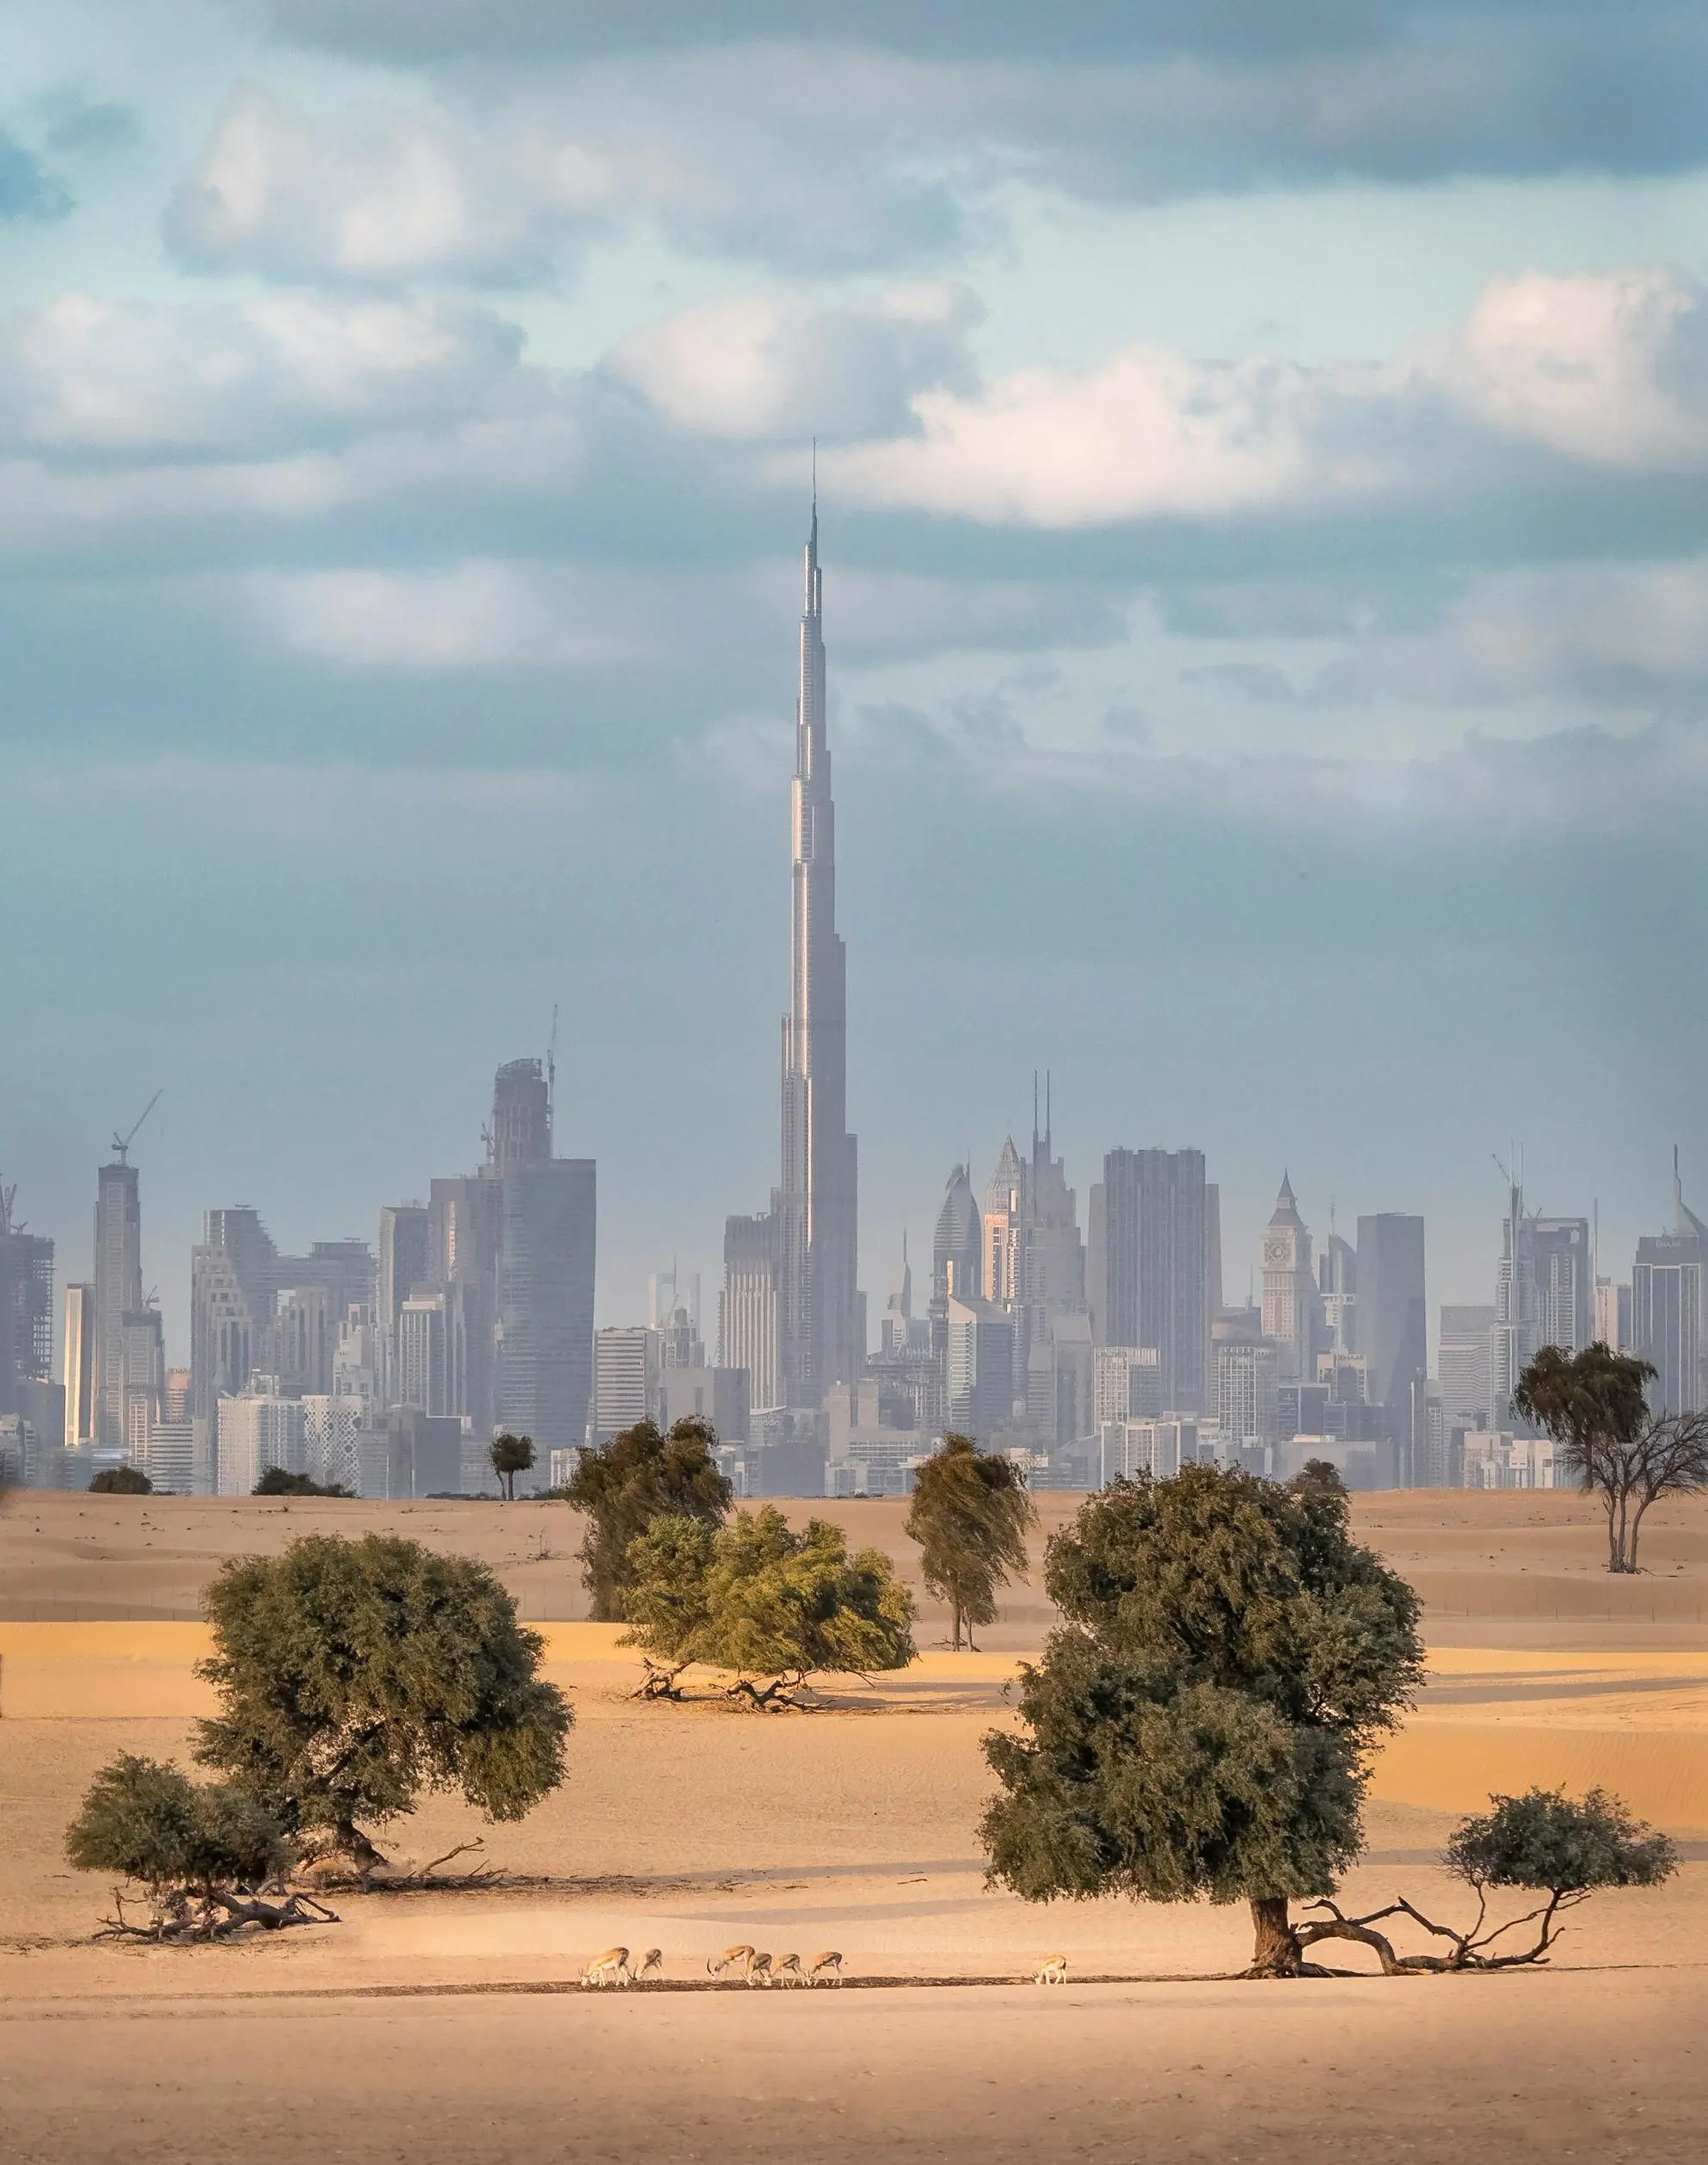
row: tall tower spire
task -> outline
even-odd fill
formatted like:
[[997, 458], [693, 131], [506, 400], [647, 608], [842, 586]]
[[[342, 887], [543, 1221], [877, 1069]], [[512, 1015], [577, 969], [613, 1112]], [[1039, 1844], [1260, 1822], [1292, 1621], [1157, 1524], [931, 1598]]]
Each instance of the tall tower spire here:
[[855, 1140], [846, 1131], [845, 950], [835, 924], [834, 808], [826, 720], [826, 667], [814, 472], [809, 533], [804, 552], [795, 776], [791, 793], [791, 918], [790, 999], [782, 1033], [782, 1179], [776, 1203], [780, 1246], [778, 1338], [782, 1386], [789, 1404], [815, 1407], [832, 1384], [855, 1380], [864, 1360], [859, 1339], [857, 1264], [857, 1159]]

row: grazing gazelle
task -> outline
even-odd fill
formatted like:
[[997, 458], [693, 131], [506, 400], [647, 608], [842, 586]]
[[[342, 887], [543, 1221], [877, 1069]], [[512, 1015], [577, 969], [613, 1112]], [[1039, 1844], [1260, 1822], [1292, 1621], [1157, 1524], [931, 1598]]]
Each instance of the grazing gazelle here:
[[842, 1981], [843, 1956], [839, 1951], [829, 1951], [819, 1954], [812, 1961], [807, 1977], [808, 1985], [816, 1985], [822, 1983], [839, 1986]]
[[1067, 1980], [1068, 1959], [1065, 1953], [1056, 1953], [1045, 1958], [1035, 1977], [1035, 1983], [1042, 1985], [1065, 1985]]
[[769, 1988], [773, 1980], [772, 1956], [767, 1952], [758, 1952], [753, 1954], [747, 1966], [746, 1981], [749, 1987], [762, 1986]]
[[720, 1957], [708, 1957], [706, 1965], [708, 1974], [721, 1977], [727, 1971], [739, 1966], [745, 1976], [750, 1969], [755, 1957], [755, 1948], [747, 1943], [727, 1947]]
[[637, 1979], [643, 1980], [649, 1976], [663, 1977], [663, 1960], [661, 1949], [655, 1947], [645, 1952], [640, 1969], [636, 1974]]
[[774, 1965], [773, 1975], [778, 1984], [797, 1985], [805, 1983], [799, 1953], [790, 1953], [781, 1958]]
[[629, 1948], [618, 1946], [609, 1948], [591, 1961], [584, 1971], [581, 1981], [583, 1987], [597, 1986], [602, 1989], [609, 1983], [614, 1981], [619, 1988], [625, 1988], [632, 1979], [629, 1961]]

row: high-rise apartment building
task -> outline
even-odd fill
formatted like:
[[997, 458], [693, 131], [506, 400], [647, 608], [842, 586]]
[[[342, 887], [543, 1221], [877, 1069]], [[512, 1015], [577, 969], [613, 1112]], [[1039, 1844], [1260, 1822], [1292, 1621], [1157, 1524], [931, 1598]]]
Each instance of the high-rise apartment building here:
[[1014, 1418], [1014, 1324], [1012, 1315], [994, 1304], [980, 1299], [950, 1297], [947, 1311], [946, 1386], [949, 1426], [985, 1442]]
[[1594, 1268], [1590, 1222], [1588, 1219], [1537, 1215], [1527, 1221], [1536, 1306], [1535, 1328], [1538, 1345], [1553, 1345], [1569, 1353], [1579, 1352], [1591, 1343], [1594, 1336]]
[[74, 1449], [92, 1441], [94, 1414], [93, 1387], [95, 1350], [94, 1295], [91, 1285], [74, 1282], [65, 1288], [62, 1373], [65, 1393], [65, 1447]]
[[1441, 1403], [1447, 1428], [1485, 1430], [1497, 1416], [1508, 1418], [1508, 1409], [1495, 1406], [1492, 1391], [1492, 1339], [1497, 1313], [1492, 1305], [1444, 1305], [1441, 1307], [1438, 1367]]
[[395, 1330], [391, 1380], [395, 1389], [391, 1402], [434, 1416], [447, 1414], [446, 1306], [445, 1295], [420, 1289], [402, 1301]]
[[658, 1335], [645, 1326], [618, 1326], [597, 1331], [593, 1341], [593, 1406], [591, 1424], [593, 1442], [602, 1446], [617, 1434], [656, 1417], [659, 1379]]
[[1629, 1350], [1631, 1342], [1631, 1285], [1598, 1277], [1594, 1292], [1593, 1335], [1594, 1339], [1615, 1350]]
[[412, 1293], [436, 1280], [429, 1261], [429, 1215], [427, 1207], [415, 1202], [384, 1207], [380, 1213], [377, 1261], [375, 1307], [376, 1355], [380, 1377], [380, 1396], [383, 1404], [410, 1402], [393, 1387], [398, 1316], [403, 1303]]
[[95, 1441], [99, 1448], [115, 1454], [126, 1448], [124, 1355], [126, 1317], [143, 1308], [138, 1171], [122, 1156], [99, 1169], [95, 1213], [94, 1276], [95, 1330], [94, 1370]]
[[1631, 1282], [1631, 1343], [1634, 1352], [1654, 1365], [1658, 1375], [1649, 1391], [1651, 1410], [1677, 1414], [1708, 1409], [1708, 1226], [1686, 1205], [1674, 1153], [1674, 1228], [1671, 1233], [1639, 1239]]
[[121, 1347], [125, 1387], [123, 1397], [123, 1447], [131, 1465], [146, 1471], [151, 1431], [164, 1415], [165, 1367], [162, 1319], [157, 1307], [142, 1307], [125, 1316]]
[[1357, 1351], [1357, 1250], [1331, 1227], [1331, 1230], [1318, 1258], [1318, 1278], [1324, 1350], [1340, 1356]]
[[1207, 1282], [1206, 1184], [1203, 1153], [1195, 1150], [1120, 1149], [1105, 1155], [1103, 1181], [1093, 1192], [1092, 1222], [1095, 1229], [1088, 1260], [1088, 1293], [1095, 1336], [1100, 1343], [1154, 1347], [1158, 1353], [1164, 1406], [1170, 1411], [1203, 1411], [1210, 1322]]
[[1253, 1342], [1223, 1342], [1217, 1346], [1217, 1418], [1222, 1445], [1247, 1452], [1280, 1441], [1280, 1349], [1267, 1338]]
[[781, 1405], [782, 1386], [778, 1342], [781, 1305], [781, 1267], [779, 1227], [774, 1215], [728, 1217], [725, 1225], [723, 1288], [719, 1301], [719, 1365], [749, 1371], [752, 1404], [756, 1412], [773, 1410]]
[[[846, 949], [836, 929], [834, 805], [826, 721], [826, 666], [815, 501], [804, 560], [804, 606], [801, 625], [795, 772], [791, 790], [791, 926], [789, 1005], [782, 1028], [781, 1178], [769, 1215], [777, 1221], [778, 1393], [789, 1407], [818, 1408], [832, 1384], [857, 1381], [865, 1362], [863, 1307], [857, 1289], [857, 1147], [846, 1126]], [[726, 1249], [750, 1250], [754, 1235], [735, 1233], [734, 1221], [726, 1233]], [[754, 1373], [755, 1400], [763, 1386]]]
[[1357, 1220], [1358, 1348], [1365, 1361], [1367, 1390], [1372, 1401], [1391, 1409], [1392, 1441], [1408, 1443], [1414, 1387], [1428, 1375], [1424, 1219], [1410, 1214], [1383, 1213], [1361, 1216]]

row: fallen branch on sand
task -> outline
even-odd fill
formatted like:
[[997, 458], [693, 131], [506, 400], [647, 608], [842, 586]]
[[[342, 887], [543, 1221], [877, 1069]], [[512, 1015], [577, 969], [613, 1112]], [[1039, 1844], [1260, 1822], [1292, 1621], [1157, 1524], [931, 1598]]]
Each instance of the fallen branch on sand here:
[[134, 1938], [157, 1944], [192, 1944], [228, 1940], [252, 1925], [267, 1931], [277, 1931], [294, 1925], [341, 1922], [335, 1912], [298, 1891], [279, 1902], [269, 1902], [256, 1895], [235, 1893], [216, 1889], [194, 1891], [183, 1888], [161, 1891], [151, 1897], [152, 1914], [144, 1924], [126, 1916], [123, 1894], [117, 1886], [112, 1891], [116, 1916], [103, 1920], [103, 1928], [95, 1938]]

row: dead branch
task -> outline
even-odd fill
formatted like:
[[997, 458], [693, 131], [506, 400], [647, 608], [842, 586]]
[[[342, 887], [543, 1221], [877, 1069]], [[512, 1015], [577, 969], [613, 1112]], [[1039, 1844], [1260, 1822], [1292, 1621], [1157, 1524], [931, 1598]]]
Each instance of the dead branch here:
[[[1430, 1919], [1404, 1897], [1361, 1917], [1348, 1917], [1333, 1900], [1324, 1897], [1308, 1906], [1329, 1913], [1325, 1919], [1303, 1919], [1293, 1929], [1300, 1948], [1330, 1939], [1345, 1940], [1368, 1947], [1377, 1953], [1384, 1974], [1455, 1973], [1471, 1970], [1486, 1971], [1544, 1962], [1559, 1934], [1556, 1921], [1560, 1910], [1583, 1898], [1580, 1894], [1556, 1893], [1539, 1907], [1485, 1932], [1486, 1894], [1478, 1888], [1478, 1916], [1469, 1931], [1464, 1933]], [[1431, 1934], [1452, 1943], [1448, 1953], [1401, 1955], [1376, 1926], [1396, 1916], [1404, 1916]], [[1535, 1944], [1520, 1952], [1498, 1953], [1492, 1951], [1500, 1939], [1541, 1920]]]
[[811, 1690], [805, 1671], [786, 1670], [762, 1687], [741, 1676], [726, 1690], [726, 1697], [745, 1699], [754, 1709], [761, 1711], [810, 1711], [810, 1707], [796, 1695], [803, 1689]]
[[666, 1701], [681, 1703], [685, 1694], [677, 1680], [691, 1664], [685, 1662], [671, 1664], [663, 1664], [642, 1656], [645, 1676], [628, 1697], [648, 1702]]
[[277, 1931], [294, 1925], [341, 1922], [335, 1912], [298, 1891], [280, 1903], [268, 1902], [255, 1895], [212, 1888], [196, 1893], [184, 1887], [158, 1890], [151, 1896], [152, 1915], [145, 1924], [126, 1916], [123, 1892], [115, 1886], [112, 1892], [116, 1916], [106, 1918], [95, 1937], [138, 1939], [155, 1944], [205, 1944], [230, 1939], [250, 1925], [265, 1931]]

